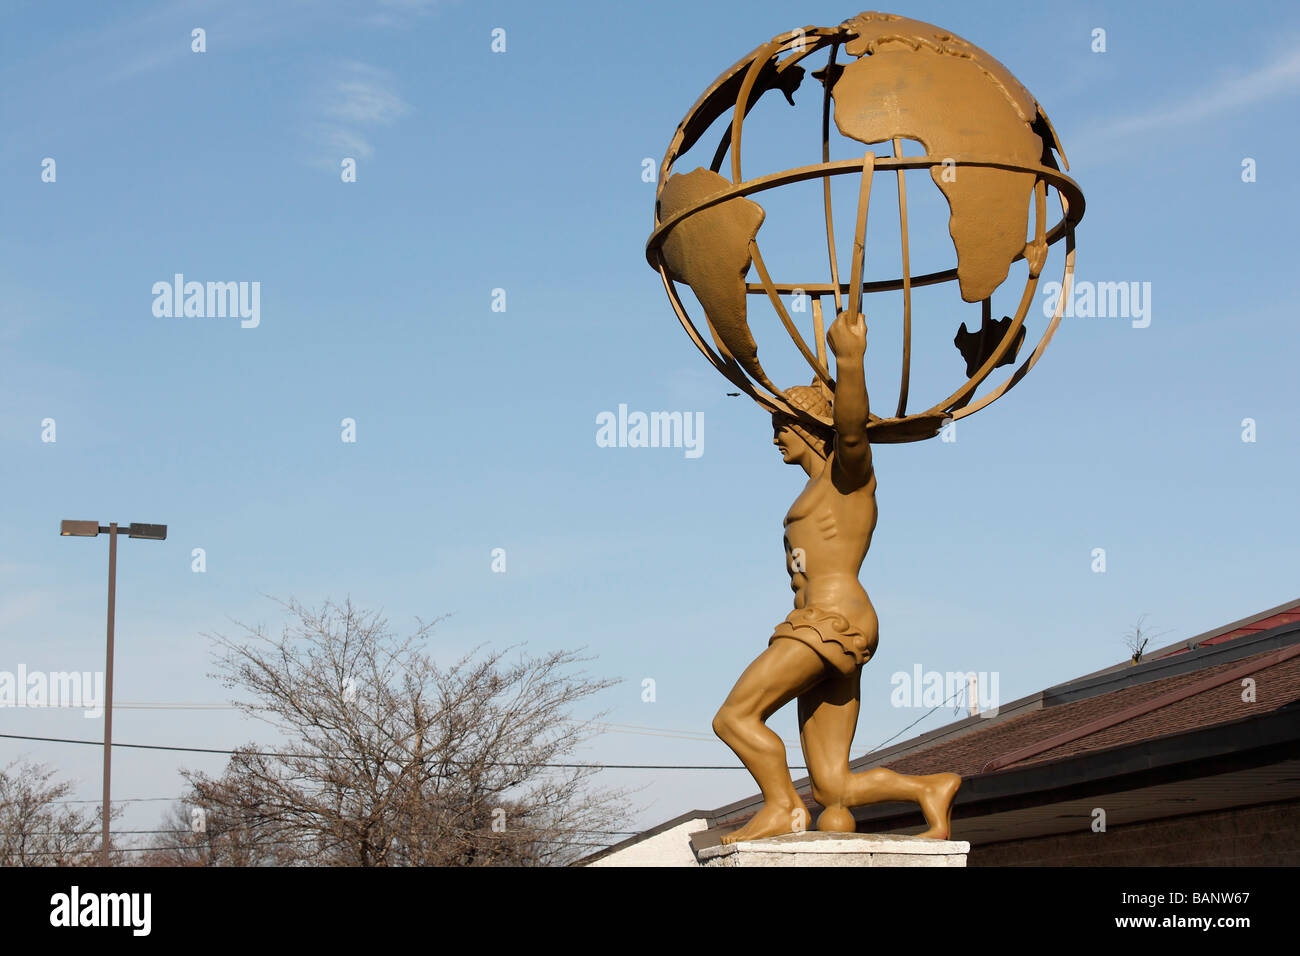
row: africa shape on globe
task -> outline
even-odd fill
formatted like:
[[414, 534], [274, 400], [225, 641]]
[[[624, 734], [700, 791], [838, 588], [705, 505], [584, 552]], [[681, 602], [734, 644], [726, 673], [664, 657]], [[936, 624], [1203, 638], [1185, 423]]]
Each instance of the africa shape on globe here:
[[[1069, 168], [1053, 127], [1036, 101], [1004, 66], [980, 48], [932, 24], [870, 11], [832, 28], [802, 28], [774, 38], [734, 64], [709, 87], [679, 125], [660, 168], [654, 230], [647, 244], [647, 260], [659, 271], [680, 321], [699, 349], [720, 372], [762, 406], [805, 421], [830, 422], [792, 403], [763, 369], [748, 318], [747, 296], [765, 296], [829, 397], [834, 386], [824, 347], [823, 299], [837, 313], [876, 315], [862, 303], [864, 296], [901, 290], [903, 298], [901, 372], [897, 412], [886, 418], [873, 413], [867, 430], [873, 442], [906, 442], [932, 437], [945, 421], [967, 416], [1005, 394], [1036, 362], [1059, 324], [1074, 266], [1073, 230], [1085, 209], [1081, 190], [1060, 168]], [[806, 73], [801, 61], [824, 50], [826, 66], [810, 75], [822, 85], [823, 131], [822, 162], [746, 180], [741, 170], [744, 119], [763, 94], [779, 90], [791, 105]], [[767, 213], [751, 195], [813, 178], [823, 180], [830, 282], [774, 282], [759, 251], [758, 235]], [[955, 330], [954, 391], [918, 412], [908, 414], [913, 288], [955, 281], [962, 301], [983, 304], [979, 328]], [[926, 169], [947, 202], [956, 267], [912, 277], [908, 271], [905, 171]], [[898, 179], [903, 271], [896, 279], [863, 282], [866, 225], [874, 173], [893, 172]], [[1025, 319], [1051, 244], [1066, 239], [1062, 295], [1034, 351], [1004, 382], [973, 401], [976, 391], [994, 368], [1015, 363], [1025, 337]], [[855, 240], [844, 276], [833, 238], [830, 178], [859, 177]], [[678, 174], [673, 165], [729, 110], [732, 115], [709, 167]], [[1028, 275], [1016, 314], [993, 320], [989, 300], [1019, 259], [1027, 260]], [[830, 117], [839, 133], [866, 146], [890, 144], [890, 156], [867, 149], [860, 159], [830, 161]], [[811, 348], [781, 296], [811, 296]], [[712, 347], [685, 310], [676, 282], [689, 286], [702, 308]], [[1048, 188], [1055, 189], [1063, 215], [1050, 229], [1046, 218]], [[902, 140], [920, 142], [925, 156], [903, 156]], [[729, 159], [730, 179], [718, 172]], [[1028, 230], [1031, 204], [1035, 211], [1033, 231]], [[752, 266], [759, 282], [747, 281]]]

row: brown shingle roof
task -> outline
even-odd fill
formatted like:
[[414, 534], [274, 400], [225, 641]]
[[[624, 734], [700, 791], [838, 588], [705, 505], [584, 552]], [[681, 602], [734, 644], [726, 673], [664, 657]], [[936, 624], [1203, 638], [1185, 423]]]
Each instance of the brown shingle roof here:
[[1024, 766], [1267, 713], [1300, 699], [1300, 655], [1272, 664], [1277, 651], [1268, 651], [1249, 657], [1071, 702], [1045, 708], [906, 756], [885, 765], [899, 773], [918, 774], [949, 771], [968, 776], [980, 773], [990, 761], [1071, 730], [1083, 728], [1131, 706], [1154, 701], [1172, 692], [1194, 688], [1241, 667], [1255, 680], [1255, 702], [1242, 701], [1244, 690], [1239, 681], [1220, 684], [1108, 727], [1104, 727], [1008, 765]]

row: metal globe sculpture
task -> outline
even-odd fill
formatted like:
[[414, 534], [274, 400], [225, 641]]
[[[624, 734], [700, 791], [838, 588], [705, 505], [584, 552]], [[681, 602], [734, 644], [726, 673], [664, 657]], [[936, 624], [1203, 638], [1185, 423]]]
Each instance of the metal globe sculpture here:
[[[647, 260], [659, 273], [678, 318], [697, 347], [720, 373], [764, 408], [810, 425], [830, 426], [829, 414], [796, 401], [767, 377], [748, 318], [748, 297], [765, 296], [828, 398], [835, 391], [824, 343], [827, 304], [838, 314], [879, 318], [868, 297], [902, 290], [902, 346], [897, 404], [889, 416], [871, 412], [867, 430], [872, 442], [909, 442], [933, 437], [945, 422], [969, 416], [1009, 391], [1037, 362], [1061, 321], [1074, 270], [1074, 228], [1084, 213], [1084, 198], [1072, 178], [1055, 130], [1037, 102], [1004, 66], [977, 46], [934, 25], [870, 11], [830, 28], [807, 27], [776, 36], [725, 70], [692, 107], [676, 130], [659, 170], [654, 229], [646, 245]], [[820, 54], [826, 60], [811, 76], [821, 84], [822, 131], [821, 162], [746, 180], [741, 170], [745, 117], [764, 94], [779, 90], [792, 105], [805, 76], [804, 60]], [[823, 181], [825, 229], [829, 266], [826, 281], [791, 281], [769, 274], [757, 237], [766, 215], [760, 202], [764, 191], [818, 178]], [[954, 390], [946, 396], [927, 396], [924, 410], [908, 412], [912, 359], [912, 289], [953, 282], [965, 303], [982, 303], [981, 322], [971, 331], [963, 322], [954, 339], [962, 361], [952, 358]], [[926, 170], [947, 201], [955, 267], [919, 275], [910, 275], [906, 176], [908, 170]], [[875, 174], [894, 172], [897, 183], [902, 274], [888, 279], [865, 282], [866, 228]], [[1015, 364], [1023, 350], [1026, 318], [1051, 244], [1066, 241], [1061, 296], [1035, 347], [1002, 383], [976, 394], [997, 367]], [[830, 180], [840, 176], [856, 177], [859, 187], [853, 244], [845, 269], [836, 247]], [[677, 173], [677, 160], [730, 111], [731, 118], [708, 167]], [[1015, 316], [992, 318], [991, 297], [1022, 258], [1029, 266]], [[868, 149], [859, 158], [831, 161], [831, 120], [840, 134], [864, 146], [890, 144], [892, 156]], [[812, 329], [800, 330], [782, 296], [810, 296]], [[678, 283], [689, 286], [702, 306], [704, 334], [685, 309]], [[903, 156], [902, 141], [919, 141], [926, 155]], [[1054, 192], [1062, 215], [1048, 224], [1049, 190]]]

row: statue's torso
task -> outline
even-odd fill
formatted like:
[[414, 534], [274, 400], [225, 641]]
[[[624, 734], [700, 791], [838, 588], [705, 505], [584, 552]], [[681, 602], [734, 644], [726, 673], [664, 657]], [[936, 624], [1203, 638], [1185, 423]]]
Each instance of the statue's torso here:
[[832, 461], [828, 462], [820, 473], [810, 480], [785, 516], [785, 546], [795, 608], [815, 607], [839, 613], [864, 630], [875, 631], [875, 611], [858, 578], [877, 520], [875, 472], [864, 485], [845, 494], [834, 485]]

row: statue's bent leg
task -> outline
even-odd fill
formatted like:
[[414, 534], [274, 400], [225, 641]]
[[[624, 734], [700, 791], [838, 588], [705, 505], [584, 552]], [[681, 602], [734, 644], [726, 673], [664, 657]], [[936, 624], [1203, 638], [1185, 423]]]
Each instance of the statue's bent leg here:
[[930, 827], [921, 836], [946, 839], [950, 836], [952, 802], [961, 782], [959, 774], [946, 773], [918, 776], [904, 775], [881, 767], [853, 774], [849, 769], [849, 752], [859, 712], [860, 670], [849, 675], [830, 678], [802, 695], [799, 700], [801, 741], [812, 782], [814, 798], [825, 808], [818, 820], [818, 830], [853, 833], [857, 825], [850, 811], [853, 807], [892, 801], [916, 802]]
[[803, 643], [778, 637], [744, 672], [714, 718], [713, 729], [750, 771], [762, 792], [765, 803], [757, 815], [743, 827], [722, 838], [725, 844], [807, 829], [808, 815], [803, 803], [794, 789], [782, 740], [763, 723], [778, 709], [825, 678], [827, 670], [822, 659]]
[[811, 779], [814, 798], [825, 808], [817, 821], [818, 830], [851, 833], [856, 827], [851, 813], [849, 753], [859, 713], [860, 685], [860, 669], [846, 675], [834, 675], [799, 697], [800, 739]]

